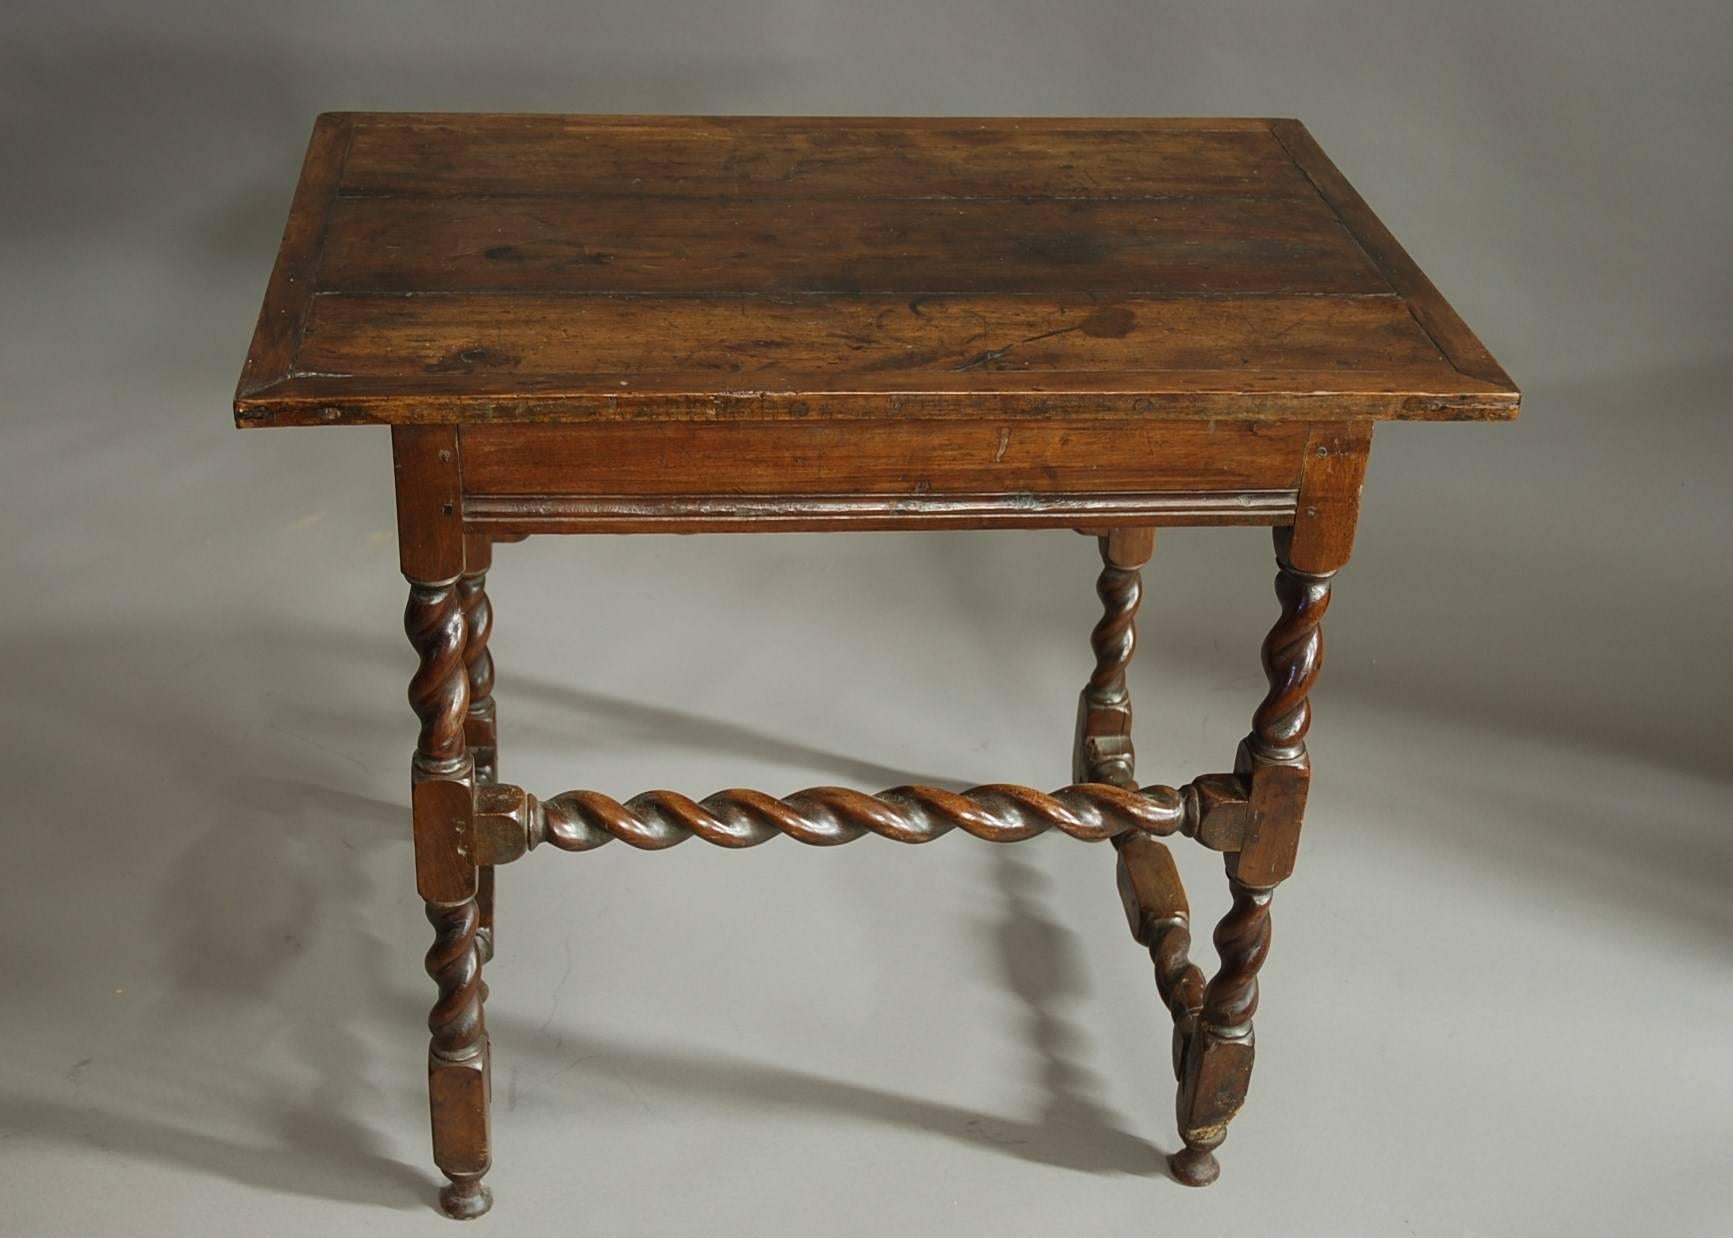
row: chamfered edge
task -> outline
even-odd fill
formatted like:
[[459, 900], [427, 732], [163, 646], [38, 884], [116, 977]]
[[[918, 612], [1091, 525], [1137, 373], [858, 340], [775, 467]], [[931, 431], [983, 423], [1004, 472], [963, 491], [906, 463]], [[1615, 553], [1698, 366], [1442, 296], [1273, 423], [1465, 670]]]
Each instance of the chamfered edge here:
[[1293, 118], [1271, 118], [1268, 122], [1272, 134], [1311, 182], [1360, 246], [1402, 298], [1419, 326], [1430, 336], [1442, 356], [1458, 373], [1510, 398], [1504, 419], [1515, 419], [1520, 408], [1520, 390], [1500, 364], [1310, 134], [1303, 122]]
[[353, 133], [353, 113], [324, 113], [316, 117], [264, 298], [236, 390], [234, 409], [237, 425], [252, 424], [245, 410], [252, 397], [291, 380], [293, 358], [310, 304], [327, 220]]
[[910, 421], [964, 418], [1063, 418], [1083, 420], [1132, 416], [1160, 420], [1212, 420], [1224, 422], [1314, 420], [1503, 421], [1515, 416], [1516, 395], [1470, 380], [1444, 391], [1400, 393], [1338, 390], [1145, 392], [1056, 388], [1038, 391], [786, 391], [768, 390], [633, 392], [486, 391], [391, 394], [358, 392], [346, 381], [305, 377], [289, 379], [236, 400], [236, 421], [242, 428], [297, 425], [418, 424], [495, 424], [596, 421], [857, 420], [888, 416]]

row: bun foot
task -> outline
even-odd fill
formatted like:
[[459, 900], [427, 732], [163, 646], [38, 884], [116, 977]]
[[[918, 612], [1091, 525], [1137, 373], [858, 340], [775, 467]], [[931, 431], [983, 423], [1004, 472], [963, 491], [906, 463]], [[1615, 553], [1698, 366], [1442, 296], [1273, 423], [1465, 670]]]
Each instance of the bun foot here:
[[488, 1212], [493, 1202], [491, 1190], [477, 1178], [454, 1181], [441, 1188], [439, 1195], [440, 1210], [448, 1217], [461, 1220], [475, 1219]]
[[1219, 1163], [1211, 1150], [1189, 1146], [1168, 1156], [1168, 1167], [1174, 1179], [1184, 1185], [1195, 1187], [1208, 1186], [1216, 1181], [1220, 1172]]

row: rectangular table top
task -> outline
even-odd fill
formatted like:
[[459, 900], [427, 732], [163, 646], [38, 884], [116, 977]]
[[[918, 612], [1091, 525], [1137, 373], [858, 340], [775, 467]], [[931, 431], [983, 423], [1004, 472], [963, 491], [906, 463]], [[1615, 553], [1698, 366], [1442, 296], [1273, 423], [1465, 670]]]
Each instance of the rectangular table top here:
[[1240, 119], [971, 119], [332, 114], [318, 118], [234, 406], [239, 425], [1019, 417], [1210, 419], [1506, 419], [1520, 400], [1510, 379], [1297, 121]]

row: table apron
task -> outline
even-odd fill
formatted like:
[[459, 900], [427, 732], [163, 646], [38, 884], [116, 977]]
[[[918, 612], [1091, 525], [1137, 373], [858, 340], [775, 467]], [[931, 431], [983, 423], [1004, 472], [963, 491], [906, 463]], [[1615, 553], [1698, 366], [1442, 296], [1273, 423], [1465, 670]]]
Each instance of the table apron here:
[[1310, 426], [1306, 423], [1140, 421], [1085, 422], [938, 421], [910, 424], [849, 422], [617, 424], [467, 426], [460, 429], [465, 529], [499, 535], [537, 533], [1029, 527], [1292, 523]]

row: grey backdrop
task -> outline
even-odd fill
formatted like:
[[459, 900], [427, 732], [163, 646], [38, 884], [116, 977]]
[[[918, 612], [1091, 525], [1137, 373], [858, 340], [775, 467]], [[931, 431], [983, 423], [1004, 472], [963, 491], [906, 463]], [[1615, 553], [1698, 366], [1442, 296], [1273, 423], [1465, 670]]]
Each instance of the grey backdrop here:
[[[1314, 731], [1317, 778], [1300, 872], [1278, 895], [1255, 1084], [1211, 1192], [1186, 1192], [1155, 1170], [1174, 1140], [1164, 1022], [1115, 904], [1109, 852], [1056, 840], [997, 850], [953, 838], [935, 846], [542, 857], [504, 874], [490, 1019], [497, 1051], [497, 1232], [627, 1234], [1722, 1234], [1733, 1209], [1730, 758], [1729, 528], [1733, 27], [1726, 4], [744, 3], [638, 4], [10, 4], [0, 22], [0, 529], [0, 765], [7, 858], [0, 918], [0, 1232], [15, 1234], [434, 1234], [421, 1082], [424, 924], [412, 892], [402, 778], [410, 736], [384, 431], [236, 433], [227, 408], [312, 116], [322, 109], [1299, 115], [1527, 391], [1515, 426], [1394, 426], [1378, 432], [1356, 560], [1339, 583]], [[1094, 551], [1069, 533], [539, 541], [501, 550], [494, 580], [506, 776], [542, 790], [992, 779], [1063, 780], [1073, 695], [1087, 668]], [[1267, 538], [1253, 531], [1171, 532], [1157, 549], [1136, 674], [1145, 773], [1175, 779], [1224, 763], [1261, 688], [1255, 645], [1273, 613]], [[1221, 910], [1219, 872], [1185, 854], [1200, 918]]]

